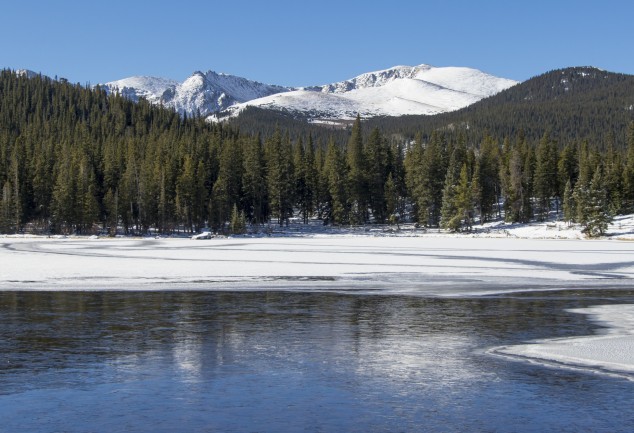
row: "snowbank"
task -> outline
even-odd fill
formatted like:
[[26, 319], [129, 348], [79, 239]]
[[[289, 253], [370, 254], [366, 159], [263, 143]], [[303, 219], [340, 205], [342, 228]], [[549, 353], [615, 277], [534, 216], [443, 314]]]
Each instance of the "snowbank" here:
[[543, 340], [528, 344], [495, 348], [491, 352], [495, 354], [544, 363], [548, 365], [555, 365], [573, 368], [585, 368], [597, 371], [616, 373], [634, 374], [634, 305], [603, 305], [583, 309], [569, 310], [573, 312], [590, 315], [592, 319], [608, 327], [601, 334], [593, 336]]

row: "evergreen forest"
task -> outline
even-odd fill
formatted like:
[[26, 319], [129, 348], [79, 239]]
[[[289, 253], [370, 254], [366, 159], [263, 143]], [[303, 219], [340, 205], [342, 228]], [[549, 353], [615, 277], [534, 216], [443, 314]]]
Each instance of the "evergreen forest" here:
[[[142, 100], [136, 104], [118, 95], [108, 95], [104, 90], [39, 76], [29, 78], [6, 69], [0, 73], [0, 233], [77, 234], [193, 233], [208, 227], [222, 234], [261, 230], [269, 224], [287, 225], [291, 219], [320, 220], [329, 225], [400, 224], [405, 222], [457, 231], [471, 231], [477, 224], [498, 219], [522, 223], [557, 218], [580, 224], [589, 236], [602, 236], [612, 215], [634, 212], [634, 120], [619, 90], [630, 77], [617, 77], [610, 104], [592, 87], [571, 102], [571, 90], [563, 90], [556, 100], [597, 111], [597, 116], [578, 116], [578, 125], [566, 120], [563, 105], [534, 102], [544, 99], [535, 89], [529, 100], [533, 121], [516, 115], [521, 109], [511, 110], [494, 125], [491, 120], [476, 128], [448, 128], [435, 116], [418, 120], [420, 129], [355, 120], [348, 129], [338, 130], [268, 120], [259, 125], [210, 123], [201, 118], [189, 118]], [[481, 119], [487, 119], [497, 98], [517, 103], [512, 89], [482, 102]], [[474, 106], [450, 116], [473, 115]], [[570, 84], [577, 75], [556, 81]]]

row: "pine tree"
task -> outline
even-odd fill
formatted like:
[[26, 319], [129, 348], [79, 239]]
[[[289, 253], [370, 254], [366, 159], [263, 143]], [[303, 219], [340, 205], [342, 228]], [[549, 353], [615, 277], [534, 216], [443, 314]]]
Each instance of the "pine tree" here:
[[193, 202], [192, 206], [193, 212], [192, 218], [195, 227], [195, 231], [199, 231], [205, 227], [205, 223], [208, 217], [207, 212], [207, 205], [209, 198], [208, 190], [205, 184], [206, 175], [205, 174], [205, 167], [203, 161], [198, 161], [198, 162], [195, 172], [195, 178], [193, 194]]
[[533, 208], [532, 201], [534, 190], [533, 174], [535, 169], [535, 155], [532, 147], [527, 145], [524, 151], [524, 158], [523, 177], [522, 181], [524, 185], [523, 187], [524, 193], [522, 197], [522, 222], [529, 222], [533, 216]]
[[99, 221], [99, 205], [96, 198], [96, 189], [95, 176], [85, 154], [76, 166], [78, 166], [77, 175], [77, 179], [75, 183], [77, 188], [76, 193], [76, 199], [78, 204], [75, 225], [79, 233], [91, 233], [93, 224]]
[[453, 149], [450, 158], [445, 179], [445, 185], [443, 191], [443, 199], [441, 211], [441, 228], [448, 229], [454, 231], [459, 231], [461, 224], [460, 218], [455, 218], [458, 214], [458, 205], [457, 200], [458, 188], [462, 167], [466, 165], [466, 151], [464, 147], [464, 143], [459, 143]]
[[604, 188], [601, 170], [598, 166], [594, 173], [589, 189], [583, 191], [581, 195], [581, 201], [578, 201], [580, 216], [579, 220], [582, 225], [582, 232], [589, 237], [595, 237], [602, 236], [607, 230], [608, 226], [611, 221], [611, 217], [607, 208], [607, 200], [606, 193]]
[[238, 207], [235, 203], [232, 210], [230, 225], [230, 229], [232, 234], [237, 235], [246, 233], [246, 219], [244, 211], [238, 211]]
[[81, 207], [81, 202], [78, 198], [77, 193], [76, 177], [73, 172], [71, 166], [73, 162], [67, 159], [57, 166], [57, 171], [54, 185], [52, 201], [52, 231], [66, 234], [73, 233], [77, 218], [78, 203]]
[[234, 204], [239, 204], [241, 197], [241, 186], [243, 164], [242, 159], [242, 155], [239, 143], [236, 139], [223, 140], [220, 156], [218, 171], [218, 176], [213, 186], [211, 195], [213, 212], [210, 218], [213, 228], [217, 230], [224, 227], [225, 223], [230, 221], [232, 208]]
[[347, 206], [349, 202], [347, 195], [346, 182], [346, 167], [345, 160], [332, 138], [329, 142], [324, 164], [324, 178], [326, 179], [328, 196], [326, 200], [328, 208], [326, 221], [335, 224], [345, 224], [349, 222], [349, 211]]
[[424, 204], [423, 197], [425, 193], [424, 188], [424, 179], [422, 165], [424, 149], [420, 132], [408, 148], [404, 161], [405, 177], [405, 183], [408, 194], [412, 201], [414, 206], [414, 211], [416, 222], [421, 223], [425, 220], [424, 213]]
[[[471, 195], [473, 208], [476, 210], [480, 217], [480, 223], [482, 224], [492, 216], [492, 208], [491, 203], [485, 204], [485, 199], [483, 198], [485, 194], [485, 190], [488, 190], [488, 200], [496, 196], [495, 189], [491, 190], [491, 189], [482, 187], [482, 182], [486, 183], [488, 182], [490, 187], [492, 181], [482, 174], [480, 159], [475, 159], [475, 165], [471, 179]], [[467, 167], [467, 173], [469, 172], [468, 165]]]
[[443, 202], [441, 210], [441, 219], [440, 224], [442, 228], [454, 231], [459, 231], [461, 224], [461, 215], [459, 215], [457, 194], [458, 196], [458, 187], [459, 177], [456, 177], [453, 163], [450, 163], [445, 180], [445, 186], [443, 192]]
[[292, 153], [290, 139], [287, 134], [283, 141], [279, 129], [276, 129], [274, 135], [267, 141], [266, 154], [267, 178], [269, 201], [272, 216], [276, 217], [280, 226], [288, 222], [293, 213], [293, 208], [294, 196]]
[[577, 147], [574, 145], [566, 144], [560, 153], [557, 166], [558, 180], [558, 184], [560, 188], [559, 196], [563, 196], [564, 192], [565, 191], [560, 189], [565, 186], [569, 181], [573, 189], [578, 179], [579, 171], [579, 164], [577, 152]]
[[536, 205], [535, 211], [538, 220], [543, 221], [547, 219], [550, 209], [551, 198], [557, 193], [557, 187], [555, 182], [557, 179], [556, 164], [556, 160], [553, 160], [552, 145], [549, 134], [546, 132], [540, 141], [536, 152], [536, 156], [534, 178], [534, 189]]
[[242, 182], [244, 190], [244, 198], [246, 214], [251, 223], [258, 224], [262, 224], [266, 222], [269, 216], [267, 195], [265, 165], [263, 149], [260, 137], [251, 137], [246, 144], [244, 154], [244, 165]]
[[481, 222], [486, 222], [494, 217], [497, 209], [497, 205], [499, 201], [500, 181], [499, 183], [500, 158], [498, 145], [493, 138], [487, 134], [484, 139], [480, 148], [480, 153], [475, 167], [479, 173], [474, 178], [477, 182], [474, 192], [478, 201], [478, 206], [480, 209]]
[[302, 212], [304, 223], [307, 224], [309, 217], [314, 214], [317, 206], [318, 185], [319, 181], [317, 165], [316, 166], [315, 146], [311, 135], [309, 135], [304, 154], [303, 164], [304, 168], [303, 171], [305, 178], [305, 195], [302, 201], [304, 205]]
[[624, 170], [623, 171], [623, 197], [624, 207], [629, 211], [634, 210], [634, 121], [631, 121], [628, 128], [627, 139], [627, 151]]
[[412, 187], [411, 193], [417, 208], [417, 216], [419, 223], [429, 226], [438, 226], [440, 221], [443, 191], [447, 167], [444, 161], [444, 138], [439, 132], [434, 132], [424, 149], [417, 147], [412, 150], [419, 154], [413, 154], [408, 169], [413, 174], [410, 176]]
[[350, 214], [350, 223], [356, 225], [365, 223], [368, 219], [367, 214], [367, 209], [369, 200], [367, 187], [366, 170], [363, 141], [360, 118], [358, 115], [353, 125], [351, 135], [348, 142], [346, 159], [347, 163], [347, 179], [348, 195]]
[[133, 142], [129, 141], [125, 164], [125, 168], [120, 180], [120, 186], [118, 187], [119, 207], [118, 205], [119, 214], [125, 233], [128, 234], [133, 226], [138, 223], [139, 207], [138, 208], [139, 185], [139, 172], [136, 153]]
[[624, 193], [623, 188], [623, 176], [624, 170], [623, 163], [620, 152], [615, 151], [613, 142], [613, 138], [610, 138], [606, 151], [603, 157], [604, 177], [604, 186], [607, 198], [607, 204], [610, 214], [613, 215], [620, 213], [624, 207], [623, 198]]
[[301, 136], [294, 148], [294, 156], [293, 163], [295, 170], [294, 176], [296, 189], [295, 191], [296, 203], [303, 220], [304, 224], [307, 224], [310, 217], [314, 211], [315, 171], [314, 162], [314, 151], [311, 137], [305, 147]]
[[[472, 227], [473, 213], [473, 192], [466, 163], [463, 163], [460, 172], [459, 178], [455, 181], [446, 178], [445, 191], [445, 197], [443, 205], [443, 217], [441, 221], [441, 226], [452, 231], [460, 231], [464, 228], [470, 231]], [[448, 172], [448, 178], [454, 175]]]
[[472, 228], [473, 212], [473, 194], [466, 164], [463, 164], [460, 174], [460, 179], [458, 185], [456, 197], [457, 203], [457, 211], [458, 217], [461, 213], [462, 215], [463, 226], [470, 232]]
[[14, 195], [14, 189], [10, 181], [6, 181], [3, 186], [0, 198], [0, 233], [14, 233], [17, 231], [16, 220], [16, 198]]
[[24, 188], [21, 187], [24, 174], [21, 169], [20, 157], [16, 155], [20, 152], [15, 152], [11, 159], [9, 166], [8, 180], [4, 185], [12, 190], [6, 195], [7, 199], [5, 207], [9, 216], [9, 232], [17, 233], [19, 231], [23, 221], [24, 211], [24, 202], [25, 198], [23, 195]]
[[398, 188], [394, 179], [390, 171], [384, 187], [385, 194], [386, 208], [386, 213], [389, 224], [396, 224], [399, 228], [400, 217], [401, 219], [400, 210], [400, 198]]
[[572, 184], [569, 179], [566, 183], [564, 192], [563, 197], [563, 213], [564, 221], [568, 222], [568, 224], [575, 222], [577, 213], [575, 200], [573, 192]]
[[369, 203], [375, 223], [384, 223], [386, 219], [386, 194], [384, 189], [387, 179], [389, 159], [389, 150], [378, 128], [374, 128], [370, 134], [366, 148], [367, 174], [368, 185]]
[[189, 232], [194, 232], [194, 210], [193, 212], [195, 198], [194, 197], [196, 180], [195, 175], [194, 164], [191, 157], [187, 156], [184, 161], [181, 174], [178, 179], [177, 184], [177, 197], [176, 199], [178, 211], [181, 218], [185, 221], [186, 227]]

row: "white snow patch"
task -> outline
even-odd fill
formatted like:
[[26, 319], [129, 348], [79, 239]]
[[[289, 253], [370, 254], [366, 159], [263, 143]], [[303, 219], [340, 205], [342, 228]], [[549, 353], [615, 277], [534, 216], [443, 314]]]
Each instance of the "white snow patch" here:
[[634, 215], [618, 217], [609, 228], [610, 239], [584, 240], [579, 228], [560, 222], [519, 225], [498, 222], [486, 224], [467, 234], [452, 234], [444, 231], [419, 229], [411, 225], [351, 227], [343, 228], [324, 226], [317, 220], [305, 225], [295, 221], [283, 229], [272, 226], [260, 233], [231, 238], [217, 237], [212, 239], [194, 241], [188, 238], [90, 238], [19, 236], [0, 236], [0, 289], [177, 289], [198, 288], [214, 290], [257, 289], [272, 287], [288, 290], [302, 289], [373, 291], [429, 296], [477, 295], [529, 290], [551, 290], [565, 288], [629, 287], [634, 276], [634, 242], [626, 242], [634, 239]]
[[401, 66], [361, 75], [352, 79], [332, 84], [304, 88], [286, 93], [279, 93], [267, 97], [252, 100], [230, 107], [229, 112], [234, 116], [247, 106], [252, 106], [297, 112], [313, 117], [336, 119], [353, 119], [358, 114], [364, 117], [414, 115], [424, 114], [429, 115], [456, 110], [472, 104], [487, 96], [491, 96], [516, 84], [516, 81], [495, 77], [474, 69], [457, 67], [434, 67], [427, 65], [413, 66]]
[[592, 336], [542, 340], [528, 344], [502, 347], [493, 349], [491, 353], [542, 362], [548, 365], [554, 365], [585, 368], [601, 372], [626, 373], [630, 374], [634, 373], [634, 305], [627, 304], [623, 305], [603, 305], [580, 309], [568, 310], [575, 313], [590, 315], [593, 320], [608, 326], [601, 334]]
[[[330, 84], [297, 88], [265, 84], [243, 78], [211, 71], [204, 73], [198, 71], [181, 83], [176, 81], [153, 77], [132, 77], [107, 83], [103, 87], [108, 91], [120, 94], [134, 100], [143, 97], [151, 102], [173, 108], [180, 113], [207, 116], [210, 121], [236, 116], [246, 106], [280, 109], [303, 114], [312, 119], [350, 119], [359, 114], [365, 117], [423, 114], [435, 114], [458, 109], [517, 84], [516, 81], [492, 76], [475, 69], [460, 67], [434, 67], [427, 65], [413, 66], [400, 66], [364, 74], [348, 80]], [[214, 113], [226, 111], [220, 117]]]

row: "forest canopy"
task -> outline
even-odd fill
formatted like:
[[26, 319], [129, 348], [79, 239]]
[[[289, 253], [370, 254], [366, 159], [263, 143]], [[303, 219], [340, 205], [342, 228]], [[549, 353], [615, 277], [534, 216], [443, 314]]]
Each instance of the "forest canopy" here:
[[136, 103], [98, 88], [89, 88], [40, 76], [28, 78], [6, 69], [0, 73], [0, 233], [149, 233], [195, 232], [207, 227], [220, 232], [255, 230], [271, 221], [285, 225], [290, 218], [319, 219], [325, 224], [346, 225], [410, 222], [457, 231], [470, 230], [475, 224], [500, 218], [520, 222], [548, 219], [554, 216], [582, 224], [589, 235], [601, 235], [612, 214], [634, 211], [634, 124], [630, 118], [614, 116], [614, 123], [594, 127], [608, 132], [589, 135], [600, 139], [555, 139], [564, 127], [546, 111], [539, 117], [545, 132], [537, 138], [524, 132], [533, 128], [525, 119], [505, 128], [469, 130], [465, 129], [428, 128], [423, 121], [417, 134], [397, 134], [392, 127], [357, 119], [349, 129], [336, 131], [315, 127], [293, 127], [271, 120], [263, 128], [210, 123], [200, 118], [189, 118], [142, 100]]

